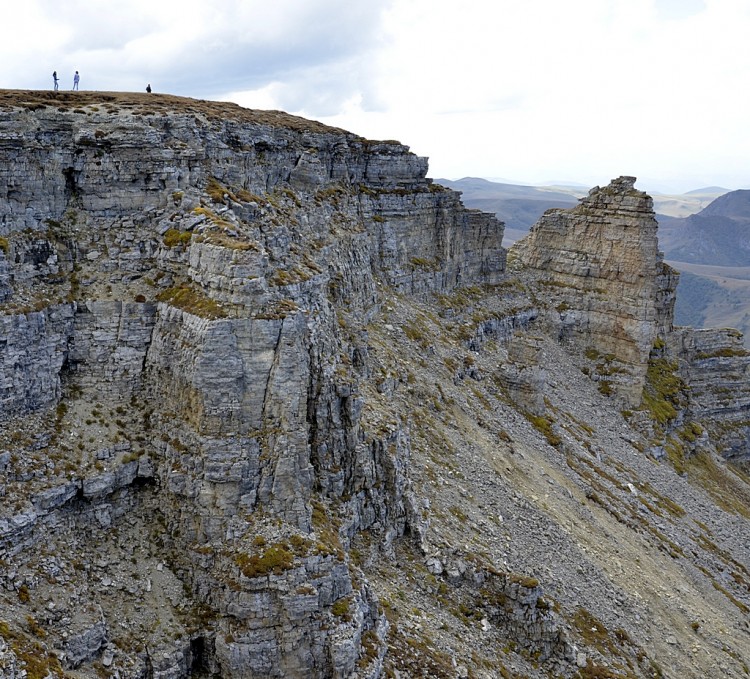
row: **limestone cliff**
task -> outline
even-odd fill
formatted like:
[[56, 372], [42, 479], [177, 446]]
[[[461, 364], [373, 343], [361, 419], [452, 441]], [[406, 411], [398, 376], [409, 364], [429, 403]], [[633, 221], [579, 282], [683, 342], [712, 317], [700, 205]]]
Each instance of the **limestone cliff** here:
[[0, 98], [0, 418], [0, 676], [239, 677], [523, 676], [698, 677], [717, 666], [725, 676], [741, 676], [748, 651], [748, 493], [743, 472], [725, 469], [720, 455], [744, 456], [745, 360], [728, 331], [712, 335], [671, 327], [675, 276], [660, 260], [650, 200], [625, 177], [591, 193], [576, 209], [546, 214], [515, 257], [517, 271], [507, 272], [501, 222], [462, 206], [459, 195], [426, 179], [427, 163], [398, 142], [376, 142], [289, 115], [158, 95], [4, 92]]
[[635, 177], [620, 177], [604, 188], [594, 187], [575, 209], [547, 211], [527, 237], [513, 246], [510, 259], [539, 298], [543, 298], [545, 311], [541, 320], [562, 343], [577, 346], [594, 364], [590, 373], [602, 393], [618, 397], [626, 408], [650, 410], [649, 423], [638, 417], [639, 426], [651, 430], [651, 443], [661, 455], [666, 438], [686, 426], [710, 430], [713, 443], [729, 458], [747, 459], [748, 414], [747, 372], [750, 359], [736, 330], [698, 330], [674, 327], [674, 303], [679, 274], [663, 262], [656, 237], [657, 227], [652, 198], [634, 188]]
[[619, 395], [631, 406], [639, 405], [649, 356], [657, 336], [664, 337], [671, 329], [677, 273], [664, 263], [658, 250], [657, 227], [652, 198], [634, 188], [635, 177], [621, 177], [603, 189], [596, 187], [573, 210], [549, 210], [533, 228], [529, 235], [515, 246], [514, 251], [522, 265], [541, 274], [539, 281], [548, 296], [555, 297], [560, 337], [565, 340], [577, 340], [582, 348], [609, 356], [621, 366], [621, 377], [613, 383]]

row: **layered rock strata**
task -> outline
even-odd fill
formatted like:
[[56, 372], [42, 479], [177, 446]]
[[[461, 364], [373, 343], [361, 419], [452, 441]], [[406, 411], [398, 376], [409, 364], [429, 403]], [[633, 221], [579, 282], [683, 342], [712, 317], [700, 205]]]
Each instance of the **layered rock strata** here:
[[[634, 188], [634, 178], [622, 176], [603, 189], [595, 187], [576, 209], [548, 211], [532, 229], [528, 237], [513, 246], [511, 253], [515, 268], [531, 274], [528, 282], [543, 303], [545, 325], [564, 343], [579, 347], [592, 362], [590, 373], [604, 395], [617, 395], [628, 409], [658, 410], [644, 419], [638, 411], [634, 417], [650, 432], [658, 454], [663, 452], [662, 442], [692, 422], [708, 431], [726, 458], [745, 460], [748, 454], [747, 439], [750, 408], [747, 397], [748, 358], [739, 333], [734, 330], [699, 330], [673, 327], [673, 308], [679, 275], [662, 261], [656, 237], [657, 224], [650, 197]], [[679, 445], [694, 450], [693, 441], [681, 441]], [[536, 389], [537, 404], [544, 390]]]
[[535, 272], [538, 292], [556, 312], [552, 319], [562, 339], [605, 356], [610, 355], [619, 363], [620, 376], [614, 383], [615, 392], [631, 407], [640, 403], [649, 356], [657, 336], [664, 337], [671, 329], [677, 273], [664, 263], [658, 250], [657, 227], [652, 198], [634, 188], [635, 177], [620, 177], [603, 188], [595, 187], [576, 207], [569, 210], [551, 209], [533, 226], [529, 235], [513, 247], [513, 256], [520, 265]]
[[[717, 443], [697, 419], [733, 421], [726, 449], [740, 452], [745, 362], [731, 332], [672, 331], [671, 306], [676, 278], [660, 261], [649, 199], [626, 177], [593, 192], [573, 211], [549, 213], [519, 250], [517, 274], [506, 272], [501, 225], [492, 216], [463, 208], [458, 195], [429, 182], [426, 163], [397, 142], [376, 142], [284, 114], [167, 97], [92, 93], [0, 93], [0, 299], [0, 418], [0, 675], [149, 677], [616, 676], [706, 676], [708, 668], [739, 678], [746, 650], [747, 561], [741, 480], [731, 505], [692, 483], [688, 441], [709, 465]], [[657, 434], [670, 464], [647, 459]], [[722, 401], [722, 388], [736, 391], [733, 407]], [[622, 419], [622, 402], [642, 408]]]
[[673, 355], [679, 358], [679, 374], [689, 388], [683, 418], [695, 421], [711, 433], [711, 439], [726, 459], [747, 463], [750, 457], [750, 390], [748, 386], [750, 375], [750, 355], [744, 347], [741, 333], [733, 329], [708, 329], [678, 328], [670, 338], [670, 347]]
[[[505, 267], [502, 227], [492, 216], [462, 208], [457, 193], [432, 185], [425, 177], [427, 163], [396, 142], [375, 142], [283, 114], [260, 114], [202, 103], [86, 95], [43, 103], [23, 100], [1, 112], [0, 277], [3, 305], [0, 379], [7, 448], [5, 493], [20, 504], [4, 507], [1, 536], [5, 556], [68, 539], [61, 526], [72, 516], [81, 530], [108, 530], [140, 504], [164, 525], [132, 558], [148, 564], [150, 554], [161, 553], [207, 620], [198, 631], [178, 633], [187, 642], [159, 671], [161, 676], [179, 676], [201, 666], [226, 676], [352, 676], [361, 654], [363, 633], [380, 634], [385, 622], [345, 547], [355, 532], [375, 526], [388, 546], [409, 525], [408, 434], [399, 427], [386, 434], [362, 430], [357, 382], [366, 371], [366, 339], [345, 321], [350, 314], [365, 318], [379, 308], [378, 284], [408, 294], [449, 291], [463, 283], [497, 282]], [[116, 622], [105, 615], [106, 633], [85, 654], [68, 643], [62, 647], [62, 664], [72, 668], [100, 653]], [[40, 413], [51, 433], [29, 445], [17, 428], [30, 413]], [[147, 672], [151, 656], [130, 652], [121, 662], [122, 671]], [[383, 648], [381, 641], [361, 665], [363, 677], [377, 674]]]

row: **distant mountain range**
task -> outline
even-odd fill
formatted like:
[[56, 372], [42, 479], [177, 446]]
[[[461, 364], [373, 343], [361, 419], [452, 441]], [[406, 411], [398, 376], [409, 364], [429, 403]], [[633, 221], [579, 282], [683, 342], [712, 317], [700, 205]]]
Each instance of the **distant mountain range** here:
[[683, 218], [660, 217], [659, 240], [667, 258], [688, 263], [738, 267], [750, 266], [750, 190], [737, 190], [722, 195], [696, 214]]
[[667, 260], [681, 272], [674, 317], [678, 323], [695, 327], [720, 326], [734, 327], [745, 333], [745, 345], [750, 347], [750, 190], [737, 190], [725, 194], [717, 198], [701, 211], [685, 218], [659, 217], [659, 241]]
[[587, 194], [589, 190], [578, 187], [538, 187], [500, 183], [478, 178], [464, 178], [456, 181], [436, 178], [436, 183], [462, 192], [462, 200], [467, 207], [494, 213], [506, 226], [504, 242], [512, 243], [522, 237], [548, 208], [568, 208], [576, 205], [579, 198]]

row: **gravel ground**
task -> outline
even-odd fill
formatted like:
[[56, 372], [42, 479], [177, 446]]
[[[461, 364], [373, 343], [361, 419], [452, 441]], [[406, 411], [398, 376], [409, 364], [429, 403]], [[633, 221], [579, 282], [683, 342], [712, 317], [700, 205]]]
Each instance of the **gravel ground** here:
[[[385, 419], [408, 421], [412, 443], [411, 475], [415, 496], [430, 524], [421, 550], [404, 548], [394, 564], [373, 563], [368, 574], [381, 598], [399, 610], [394, 618], [397, 635], [417, 640], [449, 658], [444, 668], [409, 665], [408, 652], [392, 661], [394, 670], [426, 676], [523, 676], [570, 676], [588, 662], [602, 668], [597, 676], [744, 677], [750, 660], [750, 629], [747, 616], [750, 552], [748, 518], [721, 510], [703, 487], [676, 473], [666, 459], [658, 461], [647, 455], [648, 443], [583, 371], [588, 361], [529, 328], [541, 343], [542, 391], [551, 432], [560, 439], [553, 447], [494, 379], [508, 359], [507, 342], [487, 341], [476, 352], [455, 341], [462, 317], [441, 318], [440, 305], [429, 299], [416, 309], [393, 299], [385, 308], [383, 323], [374, 323], [370, 330], [370, 353], [383, 376], [378, 391], [367, 395], [368, 417], [373, 426]], [[517, 652], [484, 620], [460, 615], [463, 590], [439, 574], [437, 584], [423, 569], [435, 556], [449, 562], [451, 556], [466, 559], [476, 555], [499, 570], [534, 577], [556, 604], [558, 622], [576, 648], [575, 663], [554, 658], [542, 664]], [[631, 667], [602, 640], [591, 637], [583, 622], [596, 619], [607, 637], [621, 639], [623, 657], [648, 656]], [[473, 314], [496, 311], [502, 304], [493, 294], [474, 301]], [[403, 568], [407, 560], [421, 567]]]

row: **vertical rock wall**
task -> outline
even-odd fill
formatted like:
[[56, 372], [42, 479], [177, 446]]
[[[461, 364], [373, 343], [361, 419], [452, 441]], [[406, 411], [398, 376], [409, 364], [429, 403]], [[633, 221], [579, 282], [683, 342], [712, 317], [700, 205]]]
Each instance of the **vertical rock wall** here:
[[604, 355], [610, 355], [622, 364], [623, 373], [630, 377], [616, 383], [617, 392], [629, 406], [639, 405], [649, 354], [657, 337], [671, 330], [677, 273], [665, 264], [658, 250], [657, 226], [651, 198], [634, 187], [635, 178], [622, 176], [603, 188], [596, 187], [572, 210], [549, 210], [532, 229], [530, 235], [512, 247], [513, 256], [519, 264], [532, 270], [538, 275], [537, 291], [557, 312], [551, 319], [564, 339]]
[[[375, 525], [386, 546], [405, 531], [409, 516], [408, 437], [404, 429], [375, 434], [361, 430], [358, 381], [367, 375], [365, 322], [378, 306], [380, 284], [411, 295], [500, 280], [505, 264], [501, 224], [491, 216], [464, 209], [457, 194], [426, 181], [427, 162], [396, 142], [377, 143], [282, 114], [209, 115], [203, 110], [156, 112], [93, 104], [72, 112], [53, 106], [0, 112], [0, 237], [0, 296], [3, 306], [0, 366], [1, 414], [45, 414], [63, 398], [44, 454], [60, 460], [60, 470], [33, 477], [44, 504], [45, 539], [67, 541], [66, 528], [54, 529], [56, 513], [73, 511], [78, 498], [99, 507], [89, 515], [96, 526], [116, 525], [142, 500], [165, 527], [157, 539], [164, 558], [211, 622], [191, 634], [189, 644], [158, 665], [164, 676], [178, 676], [198, 664], [228, 676], [351, 676], [360, 655], [362, 633], [384, 626], [375, 601], [344, 548], [355, 532]], [[11, 550], [28, 549], [42, 530], [37, 514], [11, 514], [1, 537]], [[27, 474], [17, 469], [10, 492], [24, 494]], [[137, 490], [146, 480], [154, 492]]]
[[698, 422], [710, 432], [712, 440], [724, 457], [731, 460], [747, 462], [750, 458], [750, 390], [747, 385], [750, 374], [750, 354], [745, 350], [741, 333], [732, 329], [709, 329], [677, 328], [671, 338], [670, 347], [674, 355], [679, 357], [679, 375], [690, 388], [685, 417]]

